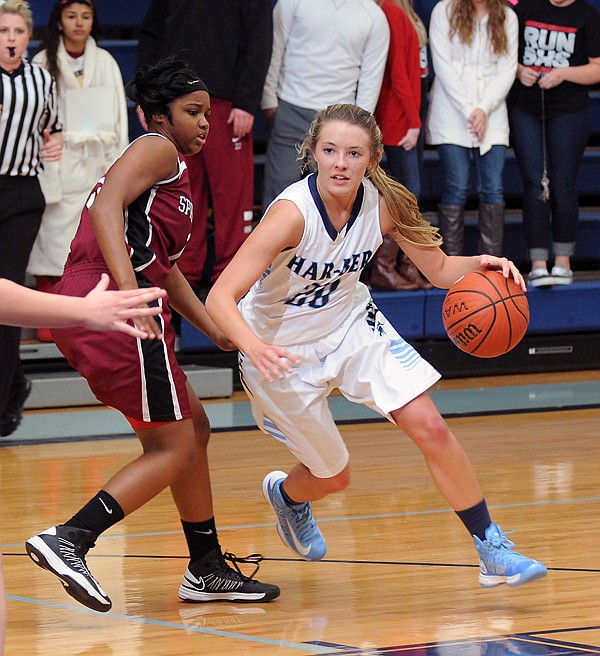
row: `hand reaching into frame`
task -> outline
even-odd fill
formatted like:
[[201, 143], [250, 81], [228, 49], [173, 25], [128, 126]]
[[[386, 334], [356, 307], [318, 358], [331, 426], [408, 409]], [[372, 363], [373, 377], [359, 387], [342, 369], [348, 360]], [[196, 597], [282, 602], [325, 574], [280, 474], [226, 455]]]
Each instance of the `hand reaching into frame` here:
[[[132, 336], [142, 338], [159, 339], [163, 336], [152, 316], [161, 313], [161, 306], [148, 307], [146, 304], [165, 296], [166, 292], [159, 288], [152, 288], [117, 291], [107, 291], [109, 280], [108, 274], [103, 273], [100, 280], [94, 289], [88, 293], [84, 300], [86, 313], [83, 319], [83, 325], [94, 330], [117, 330]], [[128, 322], [135, 320], [133, 325]]]

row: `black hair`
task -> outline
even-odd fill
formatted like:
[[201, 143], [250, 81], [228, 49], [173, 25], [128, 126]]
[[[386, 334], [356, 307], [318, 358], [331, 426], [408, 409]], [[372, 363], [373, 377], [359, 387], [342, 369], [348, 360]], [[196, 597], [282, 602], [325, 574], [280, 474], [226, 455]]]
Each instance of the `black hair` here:
[[57, 84], [57, 89], [60, 85], [60, 72], [58, 64], [58, 50], [62, 35], [62, 31], [59, 26], [61, 19], [63, 10], [71, 5], [76, 3], [86, 5], [93, 11], [93, 21], [90, 35], [97, 40], [100, 27], [97, 15], [95, 4], [90, 0], [58, 0], [55, 4], [49, 16], [47, 27], [40, 42], [37, 52], [46, 50], [47, 67], [49, 71], [55, 79]]
[[141, 107], [146, 121], [150, 121], [154, 114], [164, 114], [171, 120], [171, 114], [168, 106], [171, 101], [198, 90], [209, 91], [204, 83], [185, 61], [173, 57], [169, 57], [158, 62], [154, 65], [145, 67], [137, 71], [133, 80], [127, 83], [125, 89], [128, 98]]

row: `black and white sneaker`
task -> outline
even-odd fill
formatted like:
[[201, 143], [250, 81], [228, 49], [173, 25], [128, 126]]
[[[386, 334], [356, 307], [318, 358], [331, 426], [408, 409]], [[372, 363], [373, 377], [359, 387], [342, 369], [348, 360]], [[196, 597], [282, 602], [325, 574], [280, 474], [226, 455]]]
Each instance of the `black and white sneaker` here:
[[31, 538], [25, 544], [27, 552], [32, 560], [40, 567], [53, 573], [61, 580], [66, 592], [83, 605], [100, 612], [107, 612], [112, 606], [112, 602], [99, 584], [90, 573], [85, 560], [85, 555], [94, 545], [95, 538], [92, 532], [87, 530], [68, 526], [54, 526]]
[[[179, 598], [186, 602], [207, 602], [222, 601], [245, 602], [266, 602], [276, 598], [280, 595], [280, 588], [274, 585], [262, 583], [252, 578], [258, 569], [262, 556], [254, 554], [245, 558], [239, 558], [229, 553], [221, 554], [220, 550], [214, 549], [202, 559], [190, 564], [187, 569], [179, 590]], [[249, 563], [256, 566], [250, 577], [240, 571], [238, 563]], [[233, 563], [233, 569], [226, 561]]]

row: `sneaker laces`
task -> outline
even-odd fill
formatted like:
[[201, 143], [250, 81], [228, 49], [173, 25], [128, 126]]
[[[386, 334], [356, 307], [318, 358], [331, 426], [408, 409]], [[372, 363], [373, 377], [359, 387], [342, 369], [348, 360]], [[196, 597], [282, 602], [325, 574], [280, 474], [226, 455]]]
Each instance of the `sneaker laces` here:
[[301, 542], [310, 541], [316, 531], [316, 525], [312, 515], [310, 503], [306, 502], [300, 507], [294, 507], [294, 513], [293, 517], [294, 527], [294, 531]]
[[514, 549], [515, 543], [508, 539], [506, 535], [511, 533], [515, 531], [510, 531], [506, 533], [503, 532], [499, 529], [496, 533], [496, 530], [491, 537], [486, 540], [494, 547], [499, 548], [503, 547], [510, 550]]
[[[226, 563], [223, 563], [230, 572], [235, 571], [244, 580], [249, 580], [253, 578], [260, 568], [260, 564], [263, 560], [263, 556], [260, 554], [254, 553], [244, 557], [239, 557], [230, 552], [224, 552], [222, 558], [233, 566], [233, 568]], [[240, 569], [239, 564], [250, 564], [255, 567], [250, 575], [245, 575]]]
[[[497, 562], [508, 566], [516, 562], [517, 563], [521, 560], [526, 557], [516, 551], [514, 551], [515, 543], [508, 539], [501, 529], [498, 528], [491, 537], [486, 539], [489, 544], [497, 549], [492, 557]], [[511, 533], [515, 531], [510, 531], [507, 533]]]
[[85, 556], [89, 550], [94, 544], [89, 545], [81, 543], [77, 544], [59, 536], [59, 543], [62, 556], [72, 569], [76, 570], [88, 577], [92, 577], [86, 563]]

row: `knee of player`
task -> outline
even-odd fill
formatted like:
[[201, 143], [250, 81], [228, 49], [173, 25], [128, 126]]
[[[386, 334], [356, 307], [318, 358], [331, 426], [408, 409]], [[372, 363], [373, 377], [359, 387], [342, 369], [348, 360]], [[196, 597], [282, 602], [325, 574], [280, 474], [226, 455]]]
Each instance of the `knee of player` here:
[[189, 441], [181, 442], [175, 445], [170, 451], [170, 466], [173, 473], [175, 479], [191, 470], [195, 467], [199, 456], [200, 450], [194, 441], [190, 440]]
[[338, 474], [332, 477], [320, 480], [323, 482], [321, 484], [324, 491], [328, 494], [334, 493], [342, 491], [348, 487], [351, 481], [350, 468], [347, 464], [346, 467]]
[[211, 435], [211, 429], [209, 421], [207, 417], [204, 413], [194, 415], [192, 419], [193, 423], [194, 440], [195, 444], [198, 449], [206, 449]]
[[195, 444], [197, 449], [202, 450], [206, 450], [210, 439], [211, 433], [210, 427], [208, 424], [204, 426], [195, 426]]
[[423, 417], [419, 426], [414, 432], [413, 439], [420, 448], [426, 450], [433, 450], [442, 449], [448, 445], [454, 438], [447, 424], [443, 418], [437, 414], [426, 415]]

